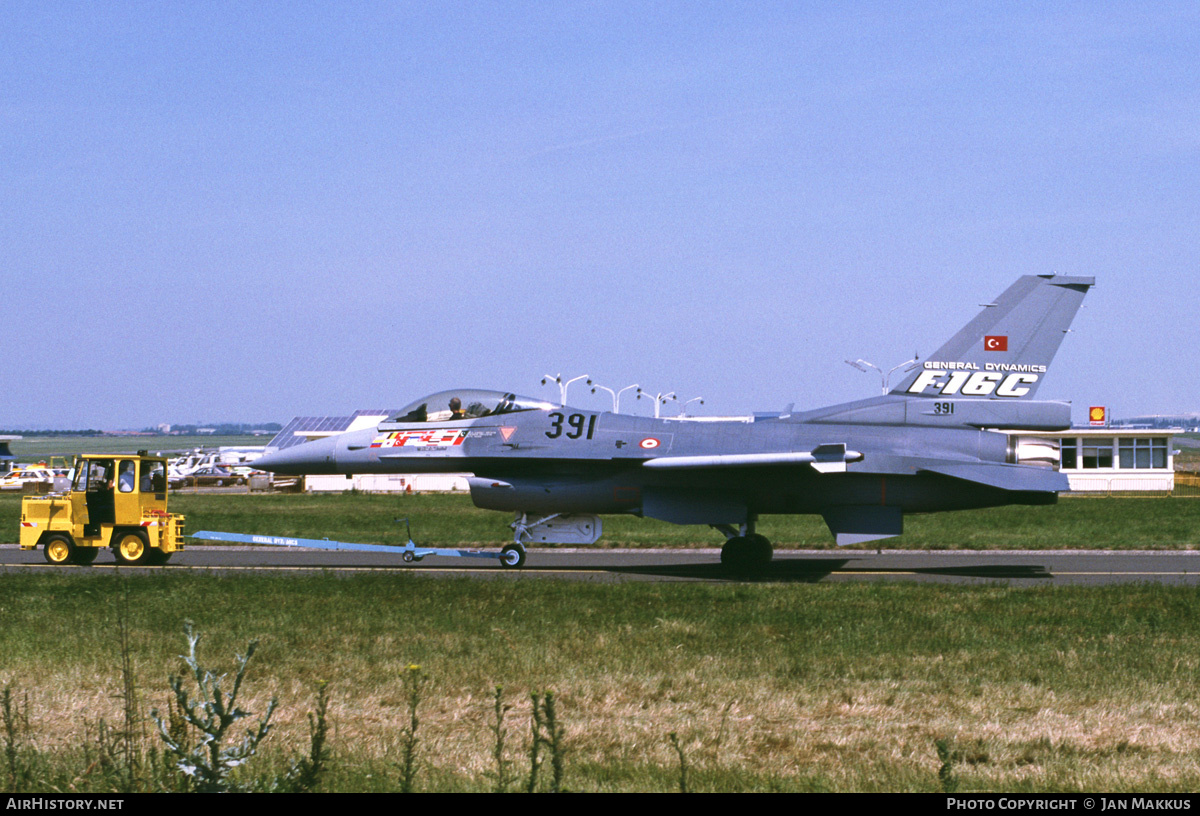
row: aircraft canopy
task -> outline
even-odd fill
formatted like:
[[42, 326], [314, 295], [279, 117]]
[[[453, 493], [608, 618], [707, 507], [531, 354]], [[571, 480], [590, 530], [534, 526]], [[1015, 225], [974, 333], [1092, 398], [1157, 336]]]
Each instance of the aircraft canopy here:
[[396, 423], [441, 422], [471, 419], [532, 410], [548, 410], [556, 406], [544, 401], [507, 392], [472, 389], [457, 389], [439, 392], [416, 401], [402, 409], [386, 421]]

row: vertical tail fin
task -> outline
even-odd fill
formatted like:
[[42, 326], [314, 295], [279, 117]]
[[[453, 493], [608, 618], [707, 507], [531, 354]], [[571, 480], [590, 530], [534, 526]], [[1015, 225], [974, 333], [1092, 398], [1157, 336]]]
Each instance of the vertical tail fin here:
[[899, 384], [891, 393], [895, 395], [967, 398], [1032, 398], [1045, 374], [1094, 278], [1053, 275], [1022, 276], [992, 303]]

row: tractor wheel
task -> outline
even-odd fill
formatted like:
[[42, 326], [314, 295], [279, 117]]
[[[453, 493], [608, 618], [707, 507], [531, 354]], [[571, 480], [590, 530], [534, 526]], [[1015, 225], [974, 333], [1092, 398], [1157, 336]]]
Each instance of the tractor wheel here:
[[59, 534], [49, 535], [44, 541], [43, 552], [46, 561], [53, 565], [67, 565], [73, 563], [77, 549], [70, 536]]
[[113, 552], [119, 564], [131, 566], [149, 564], [149, 555], [151, 551], [145, 534], [139, 531], [133, 532], [123, 532], [117, 535], [112, 546]]

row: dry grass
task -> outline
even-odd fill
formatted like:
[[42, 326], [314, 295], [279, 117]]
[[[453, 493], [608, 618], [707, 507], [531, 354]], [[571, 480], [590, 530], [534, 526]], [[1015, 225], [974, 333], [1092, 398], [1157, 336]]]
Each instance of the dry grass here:
[[[166, 704], [166, 675], [180, 671], [182, 617], [196, 618], [202, 663], [227, 670], [250, 636], [262, 641], [247, 677], [246, 709], [260, 714], [273, 694], [282, 702], [266, 754], [249, 771], [260, 774], [304, 750], [317, 680], [331, 681], [331, 743], [336, 757], [328, 785], [339, 790], [394, 790], [399, 739], [409, 715], [400, 676], [409, 663], [420, 663], [433, 680], [421, 709], [422, 784], [436, 789], [490, 789], [494, 685], [506, 687], [509, 761], [522, 773], [529, 741], [530, 693], [552, 689], [566, 730], [568, 786], [588, 790], [675, 790], [678, 759], [666, 735], [675, 731], [688, 758], [692, 789], [937, 790], [936, 738], [950, 738], [963, 790], [1190, 790], [1200, 784], [1200, 694], [1195, 689], [1200, 637], [1192, 626], [1200, 601], [1188, 588], [1147, 587], [1016, 590], [997, 587], [590, 585], [541, 581], [475, 582], [414, 577], [238, 579], [172, 576], [171, 580], [134, 579], [130, 585], [133, 642], [143, 710]], [[8, 577], [13, 594], [0, 605], [0, 682], [29, 697], [33, 744], [66, 755], [88, 741], [98, 719], [120, 720], [118, 658], [111, 638], [114, 603], [108, 580], [41, 575]]]
[[[921, 789], [935, 789], [938, 764], [933, 742], [948, 736], [963, 755], [960, 771], [966, 789], [1018, 789], [1137, 790], [1193, 787], [1200, 776], [1200, 721], [1195, 704], [1153, 698], [1125, 704], [1113, 699], [1091, 700], [1046, 689], [979, 686], [974, 695], [962, 700], [942, 689], [912, 688], [902, 683], [851, 683], [842, 688], [807, 691], [741, 684], [702, 688], [694, 678], [675, 679], [676, 695], [661, 694], [662, 678], [631, 684], [625, 677], [599, 677], [559, 695], [569, 749], [569, 767], [650, 765], [668, 779], [677, 759], [665, 735], [677, 731], [693, 768], [700, 772], [722, 771], [787, 780], [819, 774], [833, 790], [906, 789], [895, 780], [919, 780]], [[488, 692], [445, 694], [435, 688], [421, 710], [422, 755], [443, 773], [480, 781], [492, 770], [492, 698]], [[338, 762], [375, 763], [398, 760], [397, 741], [408, 717], [397, 688], [352, 690], [336, 688], [329, 712]], [[29, 691], [34, 743], [43, 749], [63, 752], [89, 738], [99, 717], [116, 723], [121, 707], [107, 691], [118, 679], [101, 677], [90, 689], [76, 689], [68, 677], [57, 677], [52, 686]], [[305, 744], [313, 690], [298, 681], [264, 688], [245, 700], [247, 710], [261, 714], [271, 692], [288, 702], [277, 714], [271, 742], [275, 753], [298, 753]], [[529, 697], [509, 692], [509, 758], [519, 769], [528, 747]], [[572, 775], [571, 785], [588, 789], [588, 780]]]

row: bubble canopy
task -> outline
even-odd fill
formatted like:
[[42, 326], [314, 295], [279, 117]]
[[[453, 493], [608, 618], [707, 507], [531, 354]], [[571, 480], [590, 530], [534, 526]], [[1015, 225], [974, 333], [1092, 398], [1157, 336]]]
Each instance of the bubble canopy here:
[[468, 420], [532, 410], [550, 410], [557, 406], [542, 400], [521, 396], [508, 392], [473, 389], [457, 389], [434, 393], [410, 404], [388, 419], [388, 423], [446, 422], [460, 420]]

